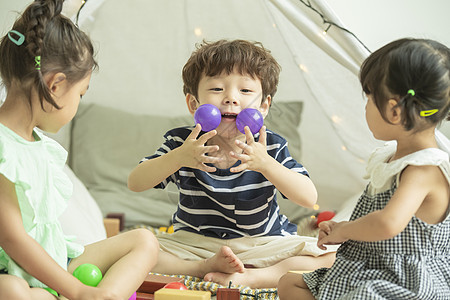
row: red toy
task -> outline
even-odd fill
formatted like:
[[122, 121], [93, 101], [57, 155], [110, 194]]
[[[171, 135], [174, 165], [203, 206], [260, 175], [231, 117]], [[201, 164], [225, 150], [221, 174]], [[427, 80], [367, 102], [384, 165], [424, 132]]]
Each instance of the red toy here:
[[328, 221], [332, 219], [335, 215], [335, 212], [331, 211], [323, 211], [317, 215], [317, 220], [316, 224], [318, 227], [320, 223], [324, 221]]
[[169, 282], [171, 283], [167, 283], [163, 288], [174, 289], [183, 290], [187, 290], [187, 288], [183, 283], [179, 282]]

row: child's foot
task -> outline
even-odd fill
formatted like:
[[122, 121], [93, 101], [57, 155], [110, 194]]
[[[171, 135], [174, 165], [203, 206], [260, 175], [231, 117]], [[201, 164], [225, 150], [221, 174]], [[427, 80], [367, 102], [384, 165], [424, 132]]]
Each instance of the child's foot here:
[[273, 266], [269, 267], [261, 268], [245, 268], [243, 273], [237, 273], [229, 274], [218, 272], [212, 272], [208, 273], [203, 277], [204, 281], [208, 281], [215, 282], [222, 285], [227, 286], [229, 285], [230, 281], [233, 286], [241, 285], [253, 288], [276, 288], [280, 278], [285, 272], [280, 273], [280, 270]]
[[258, 288], [261, 286], [256, 286], [255, 277], [253, 276], [258, 275], [253, 272], [254, 270], [245, 269], [245, 271], [241, 273], [236, 273], [230, 274], [218, 272], [212, 272], [205, 275], [203, 279], [205, 281], [209, 281], [217, 283], [225, 286], [229, 286], [230, 281], [233, 286], [241, 285], [250, 287], [254, 288]]
[[219, 272], [227, 274], [237, 273], [235, 272], [242, 273], [244, 270], [244, 266], [240, 259], [236, 256], [230, 248], [226, 246], [222, 246], [220, 250], [212, 257], [204, 260], [205, 264], [204, 266], [205, 274], [213, 272]]

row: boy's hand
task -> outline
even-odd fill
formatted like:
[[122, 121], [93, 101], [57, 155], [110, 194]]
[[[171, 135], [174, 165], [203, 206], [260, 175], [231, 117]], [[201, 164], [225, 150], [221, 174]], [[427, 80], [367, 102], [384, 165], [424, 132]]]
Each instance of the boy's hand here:
[[236, 139], [236, 145], [243, 150], [243, 154], [238, 154], [234, 152], [230, 152], [230, 156], [231, 156], [241, 161], [241, 164], [238, 166], [230, 169], [231, 172], [240, 172], [246, 169], [261, 172], [262, 168], [266, 165], [267, 159], [271, 157], [267, 154], [266, 135], [266, 128], [264, 125], [260, 130], [260, 134], [259, 141], [256, 143], [248, 126], [245, 126], [246, 144]]
[[324, 221], [319, 224], [319, 234], [317, 246], [321, 249], [324, 250], [328, 249], [324, 246], [325, 244], [332, 245], [337, 245], [349, 240], [343, 236], [342, 226], [349, 222], [341, 222], [337, 223], [333, 221]]
[[179, 147], [181, 155], [180, 159], [183, 166], [188, 167], [199, 169], [208, 172], [212, 172], [216, 171], [216, 167], [207, 166], [206, 163], [211, 163], [213, 164], [221, 161], [223, 158], [208, 156], [205, 154], [215, 152], [219, 150], [219, 146], [216, 145], [212, 146], [207, 146], [205, 145], [208, 140], [217, 134], [216, 130], [209, 131], [197, 139], [198, 136], [201, 131], [201, 125], [197, 124], [185, 141], [183, 145]]

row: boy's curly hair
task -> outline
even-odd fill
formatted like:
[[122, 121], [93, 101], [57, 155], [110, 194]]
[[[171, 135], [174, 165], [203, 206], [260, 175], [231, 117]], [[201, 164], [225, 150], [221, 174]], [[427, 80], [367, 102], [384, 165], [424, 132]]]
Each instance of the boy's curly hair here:
[[184, 84], [183, 89], [184, 94], [190, 94], [198, 97], [198, 86], [202, 76], [215, 76], [224, 72], [230, 74], [236, 68], [239, 73], [249, 75], [260, 80], [262, 87], [263, 94], [262, 101], [269, 95], [273, 98], [277, 90], [281, 68], [270, 52], [259, 42], [252, 42], [244, 40], [221, 40], [214, 42], [209, 42], [203, 41], [192, 54], [183, 68], [182, 72], [182, 76]]

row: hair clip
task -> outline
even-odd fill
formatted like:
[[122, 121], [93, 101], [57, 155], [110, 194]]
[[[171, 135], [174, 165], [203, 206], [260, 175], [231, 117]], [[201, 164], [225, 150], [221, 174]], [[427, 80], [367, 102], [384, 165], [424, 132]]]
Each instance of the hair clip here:
[[420, 116], [425, 117], [431, 116], [432, 115], [438, 112], [440, 110], [436, 109], [432, 109], [430, 110], [426, 110], [420, 111]]
[[[18, 46], [22, 45], [23, 44], [25, 40], [25, 36], [21, 33], [15, 30], [10, 30], [8, 33], [8, 38], [14, 43]], [[16, 39], [15, 38], [11, 36], [11, 32], [19, 37]]]
[[409, 89], [407, 92], [407, 94], [412, 95], [410, 96], [415, 96], [415, 91], [413, 89]]
[[41, 56], [35, 56], [35, 66], [36, 70], [40, 70], [41, 68]]

